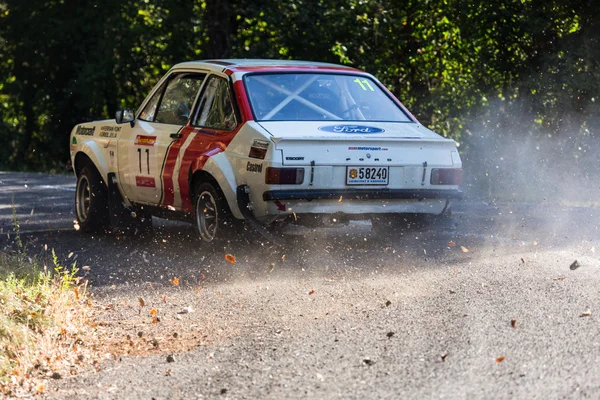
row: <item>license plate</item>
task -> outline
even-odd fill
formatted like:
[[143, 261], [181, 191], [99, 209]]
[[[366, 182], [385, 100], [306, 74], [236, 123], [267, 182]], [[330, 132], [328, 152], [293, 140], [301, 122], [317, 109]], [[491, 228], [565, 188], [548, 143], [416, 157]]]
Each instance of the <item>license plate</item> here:
[[388, 185], [389, 177], [389, 167], [352, 167], [347, 167], [346, 180], [346, 185]]

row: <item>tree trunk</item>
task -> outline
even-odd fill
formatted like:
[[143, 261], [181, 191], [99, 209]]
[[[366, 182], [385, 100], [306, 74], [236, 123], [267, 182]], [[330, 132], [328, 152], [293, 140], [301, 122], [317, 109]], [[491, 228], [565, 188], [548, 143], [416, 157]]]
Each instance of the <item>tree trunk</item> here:
[[206, 0], [206, 9], [204, 18], [208, 39], [205, 52], [207, 58], [228, 58], [230, 55], [231, 21], [232, 5], [230, 0]]

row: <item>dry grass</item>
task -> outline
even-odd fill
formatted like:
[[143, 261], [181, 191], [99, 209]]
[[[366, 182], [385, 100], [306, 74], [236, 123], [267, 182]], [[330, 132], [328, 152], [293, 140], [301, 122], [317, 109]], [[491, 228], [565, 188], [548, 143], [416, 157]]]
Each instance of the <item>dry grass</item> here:
[[78, 364], [82, 364], [85, 359], [85, 350], [82, 345], [84, 335], [89, 335], [89, 328], [92, 323], [92, 307], [86, 295], [86, 286], [81, 284], [75, 274], [77, 270], [73, 264], [69, 269], [62, 267], [53, 251], [32, 257], [28, 255], [18, 236], [16, 243], [17, 250], [0, 253], [0, 396], [17, 396], [44, 392], [48, 379], [61, 377], [70, 373], [77, 372]]

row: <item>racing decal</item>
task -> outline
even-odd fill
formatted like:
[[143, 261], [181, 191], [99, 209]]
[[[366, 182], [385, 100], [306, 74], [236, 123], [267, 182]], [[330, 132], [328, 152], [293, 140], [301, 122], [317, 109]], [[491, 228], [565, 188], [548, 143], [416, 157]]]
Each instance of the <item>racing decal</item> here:
[[141, 187], [152, 188], [156, 188], [155, 178], [154, 177], [140, 176], [136, 176], [136, 186]]
[[77, 140], [75, 136], [73, 136], [71, 143], [70, 149], [72, 150], [70, 151], [74, 151], [76, 150]]
[[360, 86], [364, 91], [374, 91], [374, 89], [371, 85], [368, 79], [360, 79], [358, 78], [353, 81], [353, 82]]
[[259, 159], [264, 159], [267, 153], [268, 147], [269, 147], [269, 143], [270, 142], [256, 139], [254, 139], [252, 143], [252, 145], [249, 152], [249, 157]]
[[377, 147], [357, 146], [351, 146], [347, 148], [349, 149], [347, 150], [354, 151], [388, 151], [388, 148], [381, 147]]
[[134, 144], [136, 145], [149, 146], [153, 146], [156, 142], [156, 136], [137, 135]]
[[139, 173], [143, 173], [145, 169], [149, 175], [150, 173], [151, 168], [150, 165], [150, 153], [149, 149], [145, 149], [145, 155], [141, 155], [143, 153], [141, 148], [137, 148], [138, 157], [139, 165]]
[[286, 157], [285, 159], [289, 161], [300, 161], [305, 159], [305, 157]]
[[91, 127], [93, 128], [78, 126], [76, 132], [77, 135], [88, 136], [94, 136], [95, 128], [97, 127]]
[[318, 128], [319, 130], [327, 132], [339, 133], [352, 134], [368, 134], [381, 133], [386, 131], [383, 129], [369, 126], [355, 125], [330, 125], [328, 126], [323, 126]]
[[101, 128], [100, 126], [100, 131], [99, 135], [100, 137], [111, 138], [116, 138], [121, 129], [121, 127], [106, 126], [102, 126]]
[[263, 164], [261, 163], [253, 163], [249, 161], [247, 164], [246, 172], [247, 171], [249, 172], [262, 173], [263, 168]]

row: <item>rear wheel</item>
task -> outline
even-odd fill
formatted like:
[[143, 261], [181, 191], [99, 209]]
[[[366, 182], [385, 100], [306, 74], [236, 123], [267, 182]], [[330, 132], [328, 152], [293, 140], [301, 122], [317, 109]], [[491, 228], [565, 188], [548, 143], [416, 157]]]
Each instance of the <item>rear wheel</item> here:
[[242, 225], [242, 221], [236, 221], [229, 210], [225, 197], [219, 189], [211, 183], [205, 183], [196, 184], [194, 191], [194, 223], [195, 229], [201, 240], [208, 243], [213, 243], [227, 239], [230, 239], [228, 233], [235, 233], [237, 227]]
[[86, 166], [81, 169], [78, 176], [76, 190], [76, 216], [81, 231], [86, 232], [105, 232], [109, 226], [108, 201], [107, 189], [101, 176], [93, 167]]

